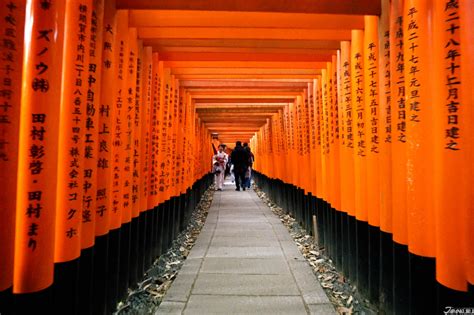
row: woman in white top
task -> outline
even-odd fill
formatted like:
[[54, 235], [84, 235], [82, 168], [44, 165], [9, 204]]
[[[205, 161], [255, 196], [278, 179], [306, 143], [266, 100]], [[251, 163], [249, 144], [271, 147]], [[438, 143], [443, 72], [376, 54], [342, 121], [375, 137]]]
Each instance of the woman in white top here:
[[213, 168], [215, 176], [215, 183], [217, 188], [215, 189], [222, 191], [224, 180], [226, 165], [228, 161], [228, 155], [224, 152], [224, 148], [221, 144], [218, 148], [218, 152], [213, 156]]

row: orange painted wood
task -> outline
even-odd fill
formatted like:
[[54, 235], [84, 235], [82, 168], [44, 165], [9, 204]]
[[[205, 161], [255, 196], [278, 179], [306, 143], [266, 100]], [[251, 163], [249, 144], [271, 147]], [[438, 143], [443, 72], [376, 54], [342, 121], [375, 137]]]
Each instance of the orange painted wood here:
[[172, 74], [181, 76], [186, 75], [229, 75], [227, 76], [236, 75], [293, 75], [291, 74], [300, 75], [316, 75], [321, 73], [321, 71], [317, 69], [309, 68], [306, 69], [290, 68], [289, 67], [285, 69], [279, 68], [232, 68], [228, 67], [212, 68], [173, 68], [171, 72]]
[[[463, 44], [461, 47], [461, 61], [463, 65], [461, 76], [466, 88], [462, 90], [462, 95], [464, 102], [472, 104], [474, 101], [474, 83], [472, 79], [472, 74], [474, 70], [474, 64], [472, 56], [474, 49], [474, 6], [472, 2], [468, 0], [462, 0], [460, 3], [461, 8], [460, 12], [461, 32], [461, 41]], [[474, 234], [472, 229], [468, 229], [465, 242], [466, 246], [465, 250], [466, 254], [466, 271], [467, 279], [470, 284], [474, 284]], [[474, 113], [471, 106], [470, 108], [465, 108], [466, 127], [466, 135], [472, 135], [468, 140], [472, 142], [472, 136], [474, 133], [473, 127], [474, 121]], [[465, 223], [474, 221], [474, 203], [471, 201], [474, 194], [474, 186], [471, 181], [468, 185], [468, 195], [471, 198], [467, 209], [468, 217]], [[470, 162], [465, 171], [469, 179], [474, 178], [474, 168]], [[472, 161], [474, 156], [474, 147], [471, 145], [467, 152], [469, 161]]]
[[320, 70], [316, 75], [300, 74], [213, 74], [196, 74], [176, 75], [176, 78], [183, 80], [206, 80], [213, 79], [217, 80], [222, 79], [235, 79], [239, 80], [243, 79], [262, 80], [276, 80], [280, 79], [285, 80], [291, 79], [302, 82], [306, 82], [312, 80], [320, 74]]
[[138, 31], [138, 35], [142, 40], [151, 39], [180, 39], [184, 38], [189, 39], [245, 39], [268, 40], [276, 39], [283, 40], [346, 40], [350, 39], [350, 30], [342, 29], [330, 29], [332, 30], [285, 28], [251, 28], [247, 27], [243, 28], [207, 27], [181, 27], [141, 27]]
[[274, 69], [316, 69], [321, 68], [325, 66], [325, 62], [313, 62], [291, 61], [220, 61], [164, 61], [164, 68], [233, 68], [259, 68], [263, 69], [267, 68]]
[[354, 132], [355, 136], [354, 141], [354, 167], [355, 189], [355, 203], [356, 219], [363, 221], [368, 221], [367, 202], [367, 163], [366, 159], [367, 153], [367, 141], [365, 123], [364, 81], [364, 48], [363, 44], [364, 40], [364, 31], [360, 30], [353, 30], [353, 36], [351, 44], [351, 81], [352, 103], [352, 108], [354, 120]]
[[397, 211], [393, 211], [393, 239], [396, 243], [407, 245], [408, 241], [407, 232], [406, 215], [407, 199], [406, 190], [407, 183], [406, 180], [406, 152], [407, 148], [406, 137], [406, 110], [404, 68], [405, 66], [403, 48], [403, 35], [403, 0], [396, 0], [391, 2], [390, 11], [390, 48], [391, 46], [390, 61], [391, 99], [393, 103], [392, 138], [392, 208]]
[[380, 182], [380, 229], [385, 232], [392, 233], [392, 142], [394, 141], [392, 130], [392, 119], [394, 119], [395, 109], [395, 102], [392, 96], [391, 85], [392, 85], [390, 57], [392, 50], [390, 39], [390, 1], [384, 0], [382, 3], [383, 8], [379, 23], [379, 83], [379, 93], [380, 109], [379, 113], [380, 143], [380, 173], [384, 175]]
[[81, 238], [84, 174], [84, 154], [86, 138], [85, 134], [87, 115], [87, 90], [88, 78], [87, 71], [89, 64], [90, 29], [92, 12], [92, 0], [75, 0], [66, 3], [65, 14], [65, 29], [62, 76], [62, 87], [61, 91], [59, 125], [60, 131], [58, 135], [58, 167], [56, 204], [55, 249], [54, 262], [61, 262], [69, 261], [79, 257], [81, 248]]
[[340, 168], [340, 144], [339, 146], [340, 139], [338, 113], [338, 67], [337, 56], [333, 54], [331, 70], [332, 89], [331, 91], [332, 95], [331, 110], [331, 155], [330, 155], [332, 162], [331, 166], [332, 188], [332, 207], [337, 210], [341, 211], [341, 184], [340, 175], [341, 177]]
[[302, 88], [306, 87], [309, 82], [287, 82], [271, 81], [269, 82], [265, 81], [243, 80], [239, 81], [231, 80], [212, 80], [202, 81], [186, 80], [184, 81], [180, 81], [181, 87], [192, 88], [199, 88], [201, 87], [210, 89], [213, 88], [228, 88], [237, 87], [250, 89], [251, 88], [263, 88], [267, 89], [280, 88]]
[[185, 0], [176, 0], [161, 2], [146, 0], [117, 0], [117, 8], [140, 9], [179, 10], [195, 10], [222, 11], [279, 12], [308, 13], [352, 14], [371, 14], [376, 15], [380, 13], [380, 2], [375, 0], [362, 0], [356, 1], [352, 0], [334, 1], [327, 0], [319, 1], [316, 6], [313, 1], [309, 0], [290, 1], [286, 0], [275, 0], [270, 3], [264, 0], [240, 1], [235, 0], [222, 2], [210, 1], [203, 0], [190, 2]]
[[276, 25], [283, 28], [327, 29], [352, 29], [363, 28], [363, 17], [355, 15], [329, 14], [312, 14], [307, 12], [291, 14], [268, 12], [224, 12], [202, 11], [176, 10], [130, 10], [130, 26], [139, 27], [179, 27], [184, 26], [191, 27], [195, 26], [204, 27], [242, 27], [243, 24], [247, 27], [272, 27]]
[[[296, 97], [295, 106], [295, 136], [296, 152], [295, 156], [296, 160], [296, 165], [300, 166], [305, 165], [303, 157], [304, 144], [303, 141], [304, 132], [303, 121], [303, 100], [300, 95]], [[297, 169], [296, 180], [295, 184], [302, 189], [305, 190], [305, 186], [304, 177], [301, 171], [301, 167]]]
[[[290, 161], [290, 155], [291, 139], [288, 128], [289, 128], [289, 117], [290, 107], [289, 105], [283, 108], [283, 130], [285, 135], [284, 146], [284, 156], [285, 166], [286, 164], [287, 166]], [[291, 170], [289, 167], [284, 169], [284, 174], [283, 181], [287, 182], [288, 184], [291, 180]]]
[[15, 235], [16, 201], [20, 119], [23, 54], [23, 44], [26, 1], [17, 0], [8, 2], [2, 2], [0, 6], [1, 10], [0, 29], [3, 44], [0, 48], [0, 55], [4, 57], [0, 59], [0, 91], [0, 109], [0, 174], [3, 174], [0, 178], [0, 199], [2, 203], [0, 214], [3, 218], [0, 222], [0, 264], [0, 292], [10, 288], [13, 283], [13, 279]]
[[152, 161], [151, 156], [149, 153], [152, 144], [150, 128], [151, 124], [152, 102], [153, 97], [152, 92], [153, 75], [152, 52], [151, 47], [144, 47], [142, 61], [142, 92], [141, 121], [141, 148], [140, 161], [141, 169], [140, 178], [141, 176], [140, 187], [141, 194], [140, 201], [140, 207], [142, 211], [152, 209], [151, 205], [147, 202], [150, 195], [150, 173]]
[[[474, 63], [472, 57], [474, 50], [474, 32], [472, 31], [474, 19], [474, 6], [472, 2], [467, 0], [460, 1], [461, 8], [460, 12], [461, 16], [461, 39], [462, 43], [461, 48], [461, 61], [463, 65], [461, 76], [467, 88], [462, 90], [463, 101], [472, 103], [474, 99], [474, 93], [472, 75], [474, 68]], [[474, 284], [474, 232], [468, 227], [468, 231], [467, 238], [465, 242], [466, 246], [465, 250], [466, 254], [466, 271], [467, 279], [470, 284]], [[472, 143], [472, 136], [474, 133], [472, 129], [474, 122], [474, 113], [471, 107], [465, 108], [466, 114], [466, 122], [470, 129], [466, 131], [466, 135], [472, 135], [468, 140]], [[472, 197], [474, 194], [474, 185], [472, 181], [474, 177], [474, 168], [470, 162], [466, 167], [469, 180], [468, 184], [469, 190], [468, 195]], [[474, 205], [471, 200], [467, 209], [468, 219], [466, 222], [473, 222], [474, 218]], [[471, 145], [468, 152], [469, 161], [472, 161], [474, 156], [474, 147]]]
[[316, 152], [315, 156], [316, 174], [317, 174], [316, 181], [317, 195], [319, 198], [323, 198], [324, 193], [322, 169], [323, 131], [322, 91], [322, 77], [314, 80], [313, 92], [315, 96], [315, 105], [314, 109], [316, 118]]
[[[472, 30], [473, 22], [462, 20], [466, 16], [472, 16], [474, 5], [460, 2], [458, 7], [447, 7], [445, 0], [434, 4], [433, 17], [433, 41], [434, 47], [433, 56], [439, 61], [431, 65], [435, 73], [435, 85], [433, 89], [434, 109], [434, 124], [432, 128], [434, 132], [434, 156], [435, 168], [434, 177], [435, 189], [433, 194], [435, 198], [436, 236], [436, 278], [441, 284], [455, 290], [466, 291], [470, 269], [468, 263], [472, 255], [468, 249], [468, 236], [470, 232], [469, 212], [472, 208], [472, 195], [470, 195], [472, 180], [469, 175], [472, 164], [469, 149], [469, 143], [472, 139], [472, 109], [467, 105], [472, 99], [472, 79], [464, 73], [469, 67], [470, 62], [464, 57], [464, 53], [469, 53], [474, 46], [465, 35]], [[452, 32], [448, 30], [452, 27], [460, 27]], [[445, 58], [451, 54], [452, 58]], [[460, 19], [451, 19], [455, 17]]]
[[[131, 148], [130, 153], [130, 161], [131, 183], [130, 199], [132, 218], [136, 218], [144, 209], [141, 208], [140, 198], [141, 196], [140, 192], [141, 152], [141, 123], [141, 113], [143, 101], [142, 96], [143, 91], [142, 80], [142, 65], [143, 49], [142, 42], [137, 40], [135, 30], [136, 29], [130, 28], [129, 34], [131, 47], [129, 59], [131, 63], [133, 58], [133, 68], [130, 64], [129, 71], [129, 88], [133, 89], [131, 94], [129, 91], [129, 95], [134, 96], [129, 107], [131, 137], [130, 144]], [[132, 69], [134, 69], [134, 73], [132, 73]]]
[[[288, 54], [290, 57], [282, 57], [282, 59], [289, 61], [293, 59], [291, 56], [302, 56], [298, 61], [321, 61], [312, 59], [314, 58], [318, 59], [335, 53], [337, 49], [336, 42], [316, 42], [312, 43], [314, 47], [305, 48], [279, 47], [238, 47], [226, 47], [198, 45], [190, 46], [185, 45], [181, 46], [167, 45], [161, 45], [162, 41], [155, 41], [153, 48], [161, 52], [159, 53], [170, 54], [168, 60], [173, 60], [174, 53], [180, 54], [187, 53], [211, 54], [211, 58], [214, 56], [220, 56], [227, 53], [233, 54], [235, 53], [243, 55], [242, 59], [258, 59], [261, 57], [250, 57], [255, 54], [270, 54], [278, 56]], [[146, 40], [147, 44], [153, 45], [153, 40]], [[274, 60], [278, 62], [283, 60]], [[217, 57], [214, 59], [218, 59], [221, 57]]]
[[[56, 192], [55, 180], [57, 173], [57, 161], [61, 84], [61, 63], [62, 53], [64, 8], [59, 1], [52, 1], [52, 6], [48, 11], [41, 7], [41, 1], [32, 1], [25, 14], [25, 19], [33, 22], [25, 25], [26, 43], [24, 47], [23, 64], [23, 81], [29, 84], [22, 84], [20, 127], [18, 159], [18, 179], [15, 234], [14, 282], [13, 293], [26, 293], [35, 292], [46, 288], [53, 284]], [[51, 35], [56, 32], [61, 35], [57, 37]], [[40, 32], [43, 30], [51, 30], [51, 32]], [[40, 70], [35, 67], [42, 64]], [[32, 167], [32, 163], [38, 166]]]
[[81, 249], [89, 248], [95, 244], [97, 198], [98, 182], [97, 173], [98, 175], [99, 127], [100, 129], [99, 120], [101, 87], [103, 34], [104, 0], [94, 0], [92, 3], [92, 8], [90, 24], [91, 29], [90, 38], [89, 58], [87, 86], [86, 109], [86, 119], [84, 135], [85, 137], [84, 160], [84, 173], [82, 218], [81, 235]]
[[380, 95], [379, 70], [379, 54], [378, 17], [374, 16], [365, 16], [364, 43], [364, 92], [365, 112], [364, 112], [367, 153], [366, 161], [367, 165], [367, 202], [368, 220], [369, 224], [376, 227], [380, 227], [380, 186], [382, 174], [380, 172], [380, 146], [381, 142], [380, 135], [380, 110], [381, 112], [379, 96]]
[[172, 51], [167, 51], [165, 52], [159, 51], [164, 61], [249, 61], [272, 62], [322, 62], [330, 60], [332, 51], [323, 51], [313, 54], [306, 53], [308, 54], [294, 52], [294, 53], [289, 52], [285, 53], [281, 52], [267, 53], [231, 52], [208, 52]]
[[184, 38], [180, 39], [145, 39], [143, 44], [152, 46], [154, 50], [158, 51], [163, 47], [177, 47], [181, 50], [181, 47], [194, 47], [199, 49], [204, 52], [203, 47], [231, 49], [239, 48], [240, 49], [250, 48], [265, 49], [298, 49], [306, 51], [311, 50], [326, 49], [332, 49], [336, 50], [339, 46], [340, 41], [334, 40], [290, 40], [268, 39], [262, 39], [258, 40], [254, 39], [193, 39]]
[[123, 222], [129, 220], [129, 215], [125, 213], [123, 195], [124, 169], [124, 161], [123, 159], [125, 146], [126, 102], [127, 95], [126, 94], [127, 70], [128, 59], [126, 57], [128, 54], [128, 16], [126, 11], [117, 11], [116, 17], [117, 21], [115, 44], [114, 48], [115, 66], [114, 76], [115, 86], [114, 97], [112, 105], [114, 109], [112, 136], [112, 159], [111, 163], [112, 169], [112, 178], [110, 214], [110, 230], [119, 229]]
[[341, 109], [341, 118], [344, 120], [339, 124], [342, 132], [341, 141], [341, 150], [343, 158], [341, 165], [341, 171], [343, 175], [341, 190], [341, 209], [350, 215], [355, 217], [355, 192], [354, 184], [355, 180], [354, 175], [354, 160], [355, 156], [354, 152], [355, 144], [355, 121], [352, 108], [351, 77], [351, 61], [350, 54], [351, 50], [350, 46], [351, 42], [341, 42], [341, 65], [342, 79], [341, 96], [342, 100]]
[[328, 154], [330, 149], [329, 146], [329, 114], [330, 116], [328, 105], [329, 107], [329, 77], [328, 73], [327, 68], [322, 70], [321, 81], [321, 149], [321, 192], [320, 190], [321, 196], [326, 202], [330, 203], [331, 191], [331, 187], [329, 183], [328, 169], [329, 167], [329, 158]]
[[162, 194], [159, 193], [158, 185], [159, 179], [158, 180], [159, 172], [158, 161], [161, 135], [158, 124], [162, 119], [161, 93], [162, 89], [161, 89], [163, 77], [163, 68], [160, 66], [158, 53], [152, 53], [152, 63], [151, 61], [152, 69], [151, 96], [150, 127], [149, 131], [150, 135], [150, 142], [148, 154], [150, 159], [149, 164], [149, 184], [148, 205], [148, 209], [152, 209], [161, 202]]
[[[133, 148], [133, 122], [135, 103], [136, 67], [136, 30], [132, 28], [124, 28], [123, 45], [123, 56], [118, 56], [123, 59], [122, 65], [123, 71], [121, 86], [121, 90], [118, 92], [121, 97], [120, 122], [119, 136], [120, 140], [120, 148], [118, 148], [121, 152], [120, 156], [121, 172], [120, 193], [117, 197], [119, 204], [122, 208], [121, 220], [122, 224], [129, 223], [133, 217], [132, 196], [132, 184], [133, 166], [132, 162]], [[128, 23], [128, 15], [126, 18]]]
[[[406, 0], [404, 6], [404, 32], [405, 82], [407, 121], [407, 185], [407, 209], [408, 243], [410, 252], [427, 257], [434, 257], [436, 250], [434, 199], [432, 193], [434, 189], [434, 162], [432, 158], [434, 153], [434, 139], [432, 129], [434, 121], [432, 106], [432, 98], [434, 79], [430, 68], [435, 60], [432, 57], [432, 15], [431, 2], [426, 0]], [[417, 25], [417, 30], [412, 29], [413, 23]]]
[[[336, 65], [337, 95], [337, 114], [336, 119], [337, 123], [336, 127], [338, 144], [337, 147], [338, 153], [337, 157], [338, 161], [337, 169], [338, 173], [338, 177], [339, 201], [339, 205], [337, 209], [343, 212], [347, 212], [347, 210], [343, 207], [342, 202], [344, 191], [344, 184], [345, 186], [344, 178], [345, 174], [344, 170], [345, 166], [345, 142], [346, 134], [344, 126], [345, 122], [345, 111], [344, 107], [342, 91], [343, 85], [343, 68], [342, 61], [341, 50], [339, 50], [336, 56], [337, 61]], [[342, 47], [342, 41], [341, 43], [341, 49]]]
[[316, 130], [317, 120], [315, 108], [315, 101], [314, 84], [309, 82], [308, 87], [308, 106], [309, 128], [309, 145], [310, 167], [310, 182], [311, 192], [313, 196], [317, 196], [317, 184], [316, 179], [319, 174], [317, 173], [316, 160], [317, 128]]
[[158, 162], [160, 166], [159, 173], [159, 184], [160, 182], [159, 191], [163, 190], [163, 200], [168, 200], [172, 197], [171, 186], [171, 156], [173, 153], [171, 149], [172, 134], [173, 130], [169, 127], [172, 126], [172, 100], [173, 96], [172, 85], [172, 79], [169, 68], [164, 68], [163, 83], [162, 102], [163, 109], [162, 112], [162, 122], [160, 125], [161, 132], [163, 136], [160, 141], [160, 157]]
[[112, 171], [112, 152], [113, 148], [112, 137], [116, 117], [115, 111], [116, 89], [116, 69], [117, 61], [115, 51], [117, 48], [116, 40], [117, 36], [116, 11], [111, 1], [106, 1], [104, 9], [104, 23], [100, 30], [103, 34], [103, 39], [104, 45], [102, 46], [101, 91], [107, 91], [109, 92], [100, 94], [100, 107], [97, 109], [99, 117], [99, 146], [97, 154], [97, 185], [96, 208], [96, 235], [99, 236], [107, 234], [110, 227], [110, 220], [113, 204]]

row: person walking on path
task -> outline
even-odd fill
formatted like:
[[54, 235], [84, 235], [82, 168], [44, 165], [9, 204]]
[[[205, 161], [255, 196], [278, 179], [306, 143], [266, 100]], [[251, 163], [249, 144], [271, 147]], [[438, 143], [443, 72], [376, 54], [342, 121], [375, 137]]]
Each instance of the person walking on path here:
[[249, 148], [248, 143], [244, 143], [243, 146], [245, 150], [249, 153], [249, 165], [246, 171], [245, 176], [245, 180], [244, 187], [248, 188], [252, 187], [251, 186], [252, 166], [254, 162], [254, 155], [251, 151], [250, 146]]
[[240, 192], [240, 185], [243, 189], [245, 192], [245, 185], [244, 187], [245, 178], [245, 174], [247, 169], [249, 165], [249, 154], [242, 146], [241, 141], [237, 141], [236, 146], [231, 154], [231, 159], [234, 167], [233, 169], [235, 177], [236, 190]]
[[228, 155], [224, 152], [224, 148], [223, 145], [219, 145], [218, 150], [218, 151], [213, 157], [213, 169], [215, 177], [216, 190], [222, 191], [224, 181], [226, 165], [228, 161]]

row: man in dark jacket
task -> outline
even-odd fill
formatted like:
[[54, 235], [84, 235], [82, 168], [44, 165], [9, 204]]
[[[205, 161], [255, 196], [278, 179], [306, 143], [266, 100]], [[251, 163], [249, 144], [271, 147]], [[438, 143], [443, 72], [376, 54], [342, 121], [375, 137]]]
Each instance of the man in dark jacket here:
[[240, 141], [237, 141], [234, 149], [231, 155], [231, 160], [234, 167], [233, 171], [235, 176], [236, 190], [240, 192], [240, 185], [243, 189], [245, 192], [244, 180], [245, 182], [245, 173], [249, 165], [249, 159], [250, 157], [248, 152], [242, 146]]

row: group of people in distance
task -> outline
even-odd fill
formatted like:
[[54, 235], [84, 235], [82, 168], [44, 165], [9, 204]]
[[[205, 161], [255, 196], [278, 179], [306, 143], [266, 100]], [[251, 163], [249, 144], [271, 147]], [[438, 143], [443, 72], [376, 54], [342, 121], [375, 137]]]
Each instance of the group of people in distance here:
[[254, 156], [250, 148], [246, 142], [242, 145], [241, 141], [237, 141], [236, 145], [229, 158], [228, 154], [224, 152], [225, 146], [221, 144], [218, 148], [218, 152], [213, 157], [212, 163], [213, 165], [213, 170], [215, 177], [216, 190], [222, 190], [226, 173], [226, 169], [233, 173], [235, 178], [236, 190], [240, 191], [241, 187], [243, 191], [250, 187], [251, 181], [252, 166], [254, 161]]

